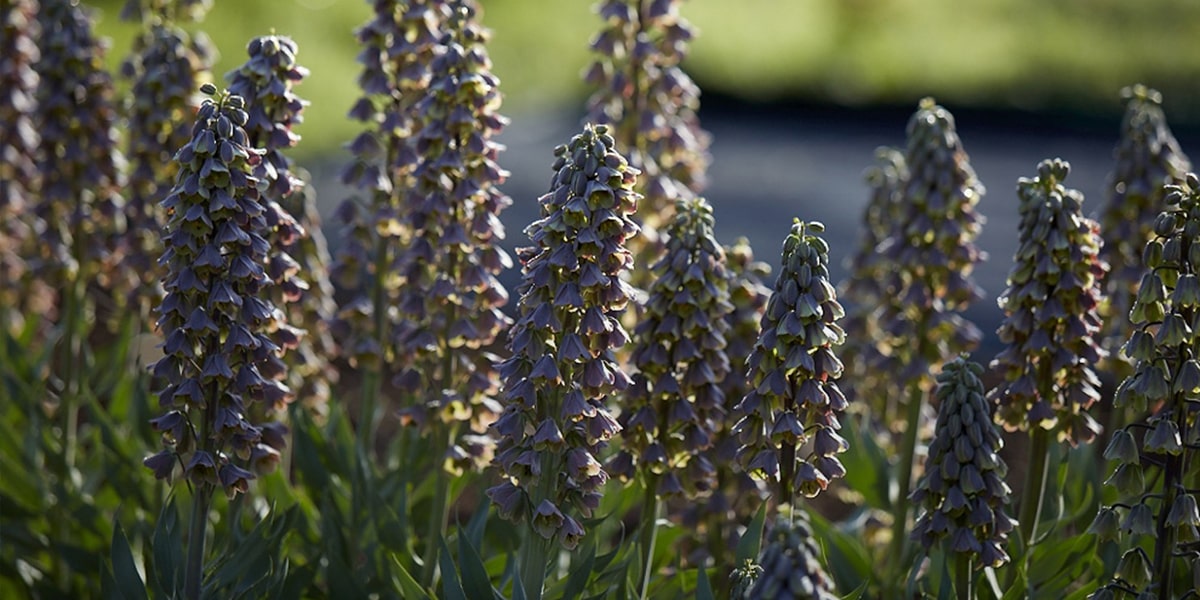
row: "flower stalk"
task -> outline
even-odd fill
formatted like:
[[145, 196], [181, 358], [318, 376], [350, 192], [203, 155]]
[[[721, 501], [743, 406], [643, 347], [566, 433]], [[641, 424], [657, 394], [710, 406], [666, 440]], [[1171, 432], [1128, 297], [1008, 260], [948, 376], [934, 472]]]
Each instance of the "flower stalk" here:
[[1036, 177], [1018, 180], [1019, 216], [1019, 243], [1006, 289], [997, 302], [1007, 315], [997, 333], [1006, 346], [991, 363], [991, 369], [1004, 379], [987, 397], [997, 406], [996, 420], [1009, 430], [1030, 432], [1030, 458], [1020, 508], [1020, 530], [1027, 546], [1034, 543], [1045, 490], [1051, 442], [1089, 443], [1102, 429], [1087, 411], [1100, 399], [1100, 381], [1093, 367], [1107, 354], [1100, 345], [1101, 320], [1098, 312], [1103, 300], [1102, 281], [1108, 266], [1099, 259], [1102, 243], [1097, 222], [1082, 216], [1083, 194], [1063, 185], [1071, 167], [1058, 158], [1039, 162]]
[[[1188, 486], [1194, 478], [1200, 435], [1194, 400], [1200, 389], [1200, 365], [1193, 325], [1200, 316], [1200, 202], [1200, 178], [1190, 172], [1182, 185], [1167, 186], [1163, 210], [1153, 223], [1153, 236], [1143, 251], [1145, 271], [1129, 316], [1136, 328], [1121, 352], [1134, 363], [1134, 373], [1118, 386], [1113, 406], [1150, 417], [1114, 431], [1103, 456], [1118, 465], [1105, 484], [1116, 489], [1120, 503], [1101, 508], [1089, 531], [1104, 539], [1116, 539], [1121, 533], [1132, 536], [1112, 582], [1100, 588], [1092, 597], [1112, 596], [1114, 589], [1164, 599], [1175, 598], [1174, 563], [1195, 553], [1189, 549], [1200, 536], [1200, 512], [1197, 508], [1196, 489]], [[1152, 535], [1153, 556], [1146, 556], [1140, 541]]]
[[[260, 150], [247, 146], [245, 102], [241, 96], [223, 93], [205, 101], [199, 110], [190, 141], [174, 155], [181, 174], [161, 204], [169, 220], [163, 232], [164, 252], [159, 262], [166, 268], [157, 325], [164, 335], [163, 356], [150, 367], [164, 387], [156, 393], [165, 413], [150, 422], [162, 435], [163, 450], [142, 461], [158, 479], [173, 480], [178, 470], [193, 489], [193, 509], [188, 542], [185, 586], [189, 599], [199, 599], [204, 558], [204, 536], [212, 494], [220, 487], [231, 498], [247, 491], [255, 472], [277, 464], [281, 434], [272, 424], [252, 424], [247, 417], [252, 407], [268, 415], [281, 411], [292, 398], [291, 390], [280, 381], [286, 377], [286, 365], [280, 356], [295, 340], [277, 345], [272, 336], [287, 325], [268, 297], [272, 280], [265, 269], [271, 251], [268, 209], [259, 195], [269, 184], [270, 171], [262, 166]], [[218, 90], [208, 83], [200, 91], [211, 96]]]
[[118, 240], [124, 229], [121, 167], [124, 161], [116, 147], [116, 114], [111, 76], [103, 69], [104, 46], [94, 34], [91, 15], [76, 3], [65, 0], [45, 0], [38, 11], [41, 54], [35, 68], [39, 75], [37, 99], [39, 141], [38, 168], [42, 178], [36, 216], [45, 227], [38, 237], [34, 275], [61, 293], [61, 346], [56, 358], [62, 385], [58, 397], [63, 423], [63, 458], [67, 465], [74, 466], [78, 435], [78, 419], [84, 384], [82, 366], [86, 363], [83, 339], [87, 332], [88, 315], [101, 303], [103, 293], [88, 294], [88, 282], [98, 281], [97, 291], [110, 292], [125, 287], [114, 267], [119, 261]]
[[823, 223], [795, 220], [783, 246], [781, 270], [761, 322], [759, 338], [748, 361], [747, 379], [751, 390], [735, 408], [741, 418], [733, 429], [740, 441], [739, 462], [745, 470], [778, 486], [778, 503], [792, 503], [797, 493], [809, 498], [817, 496], [831, 481], [843, 477], [846, 470], [836, 456], [848, 449], [848, 442], [836, 432], [841, 428], [837, 416], [847, 408], [847, 402], [836, 382], [844, 368], [832, 349], [844, 342], [845, 335], [836, 322], [845, 314], [828, 279], [828, 245], [821, 236]]
[[937, 393], [939, 405], [935, 437], [931, 443], [923, 475], [912, 495], [912, 499], [922, 509], [911, 536], [929, 550], [935, 543], [943, 543], [948, 556], [953, 557], [957, 592], [960, 598], [967, 598], [974, 585], [972, 573], [985, 567], [999, 567], [1010, 560], [1003, 547], [1015, 523], [1008, 517], [1009, 489], [1003, 480], [1008, 468], [998, 453], [1004, 444], [990, 418], [983, 385], [979, 378], [984, 368], [961, 357], [945, 365], [938, 377]]
[[523, 276], [517, 321], [510, 330], [508, 346], [513, 355], [500, 365], [504, 412], [492, 426], [499, 437], [494, 463], [504, 480], [487, 491], [502, 518], [528, 523], [524, 563], [519, 566], [527, 598], [540, 599], [552, 540], [572, 550], [586, 532], [575, 516], [589, 517], [599, 505], [601, 488], [609, 476], [595, 456], [621, 429], [604, 404], [607, 396], [629, 388], [630, 382], [613, 354], [629, 340], [618, 318], [629, 302], [633, 289], [621, 278], [633, 264], [624, 242], [639, 231], [632, 218], [639, 195], [632, 191], [637, 173], [614, 148], [615, 142], [604, 125], [586, 127], [566, 145], [557, 148], [551, 190], [540, 198], [542, 216], [525, 230], [536, 246], [519, 250]]
[[639, 323], [634, 332], [633, 364], [637, 369], [619, 421], [622, 427], [622, 448], [610, 462], [610, 472], [623, 481], [640, 480], [643, 485], [640, 544], [643, 569], [640, 592], [646, 596], [661, 499], [694, 500], [714, 487], [716, 470], [706, 455], [715, 437], [717, 424], [724, 419], [725, 396], [721, 385], [731, 369], [725, 349], [730, 305], [724, 251], [713, 235], [714, 220], [711, 207], [702, 197], [678, 202], [673, 219], [666, 231], [664, 252], [649, 270], [655, 276]]
[[975, 175], [957, 132], [953, 116], [931, 98], [924, 98], [908, 124], [904, 161], [909, 173], [894, 184], [901, 189], [890, 231], [877, 248], [885, 264], [880, 270], [889, 274], [881, 289], [890, 290], [878, 312], [882, 372], [898, 373], [904, 391], [905, 433], [897, 464], [898, 493], [892, 505], [893, 533], [890, 555], [892, 579], [901, 581], [906, 561], [905, 542], [909, 508], [908, 497], [925, 398], [931, 386], [930, 374], [957, 353], [971, 350], [982, 336], [977, 328], [958, 314], [983, 294], [970, 276], [975, 265], [986, 257], [975, 244], [983, 219], [975, 208], [985, 191]]

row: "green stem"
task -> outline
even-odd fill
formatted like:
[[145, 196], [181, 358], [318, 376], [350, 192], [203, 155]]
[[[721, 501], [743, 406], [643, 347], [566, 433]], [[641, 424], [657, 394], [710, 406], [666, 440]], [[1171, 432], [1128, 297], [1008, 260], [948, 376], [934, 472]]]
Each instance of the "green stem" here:
[[[81, 373], [82, 363], [82, 342], [80, 334], [80, 324], [86, 292], [85, 282], [81, 274], [77, 271], [68, 287], [65, 305], [66, 318], [63, 342], [63, 390], [61, 407], [65, 417], [63, 459], [69, 473], [74, 467], [78, 444], [78, 419], [79, 401], [82, 391]], [[81, 243], [76, 242], [76, 254], [78, 258], [82, 252]]]
[[895, 560], [894, 581], [900, 581], [904, 579], [901, 575], [903, 570], [909, 506], [909, 495], [912, 481], [913, 463], [920, 424], [920, 417], [924, 396], [919, 377], [908, 384], [907, 422], [898, 466], [899, 474], [897, 496], [893, 505], [893, 527], [891, 545], [889, 555], [891, 560]]
[[375, 429], [374, 424], [376, 408], [382, 385], [387, 343], [386, 320], [386, 295], [383, 282], [383, 274], [387, 268], [388, 248], [386, 238], [376, 237], [374, 269], [371, 286], [373, 333], [379, 354], [377, 362], [363, 373], [361, 394], [360, 414], [356, 436], [360, 448], [368, 457], [372, 453]]
[[209, 484], [197, 484], [192, 514], [190, 520], [185, 579], [185, 599], [190, 600], [199, 600], [201, 596], [206, 528], [212, 489]]
[[796, 448], [794, 444], [785, 441], [780, 448], [779, 465], [780, 463], [779, 497], [777, 501], [777, 505], [787, 504], [789, 505], [793, 502], [796, 459]]
[[555, 541], [544, 539], [532, 529], [528, 529], [526, 540], [522, 547], [519, 568], [520, 579], [527, 600], [541, 600], [549, 556], [550, 546]]
[[[521, 551], [520, 565], [518, 565], [520, 578], [527, 600], [541, 600], [546, 577], [546, 573], [553, 545], [558, 542], [553, 538], [546, 540], [532, 526], [526, 529], [526, 536]], [[543, 499], [549, 499], [553, 496], [555, 479], [559, 469], [556, 457], [547, 451], [542, 457], [542, 474], [538, 479], [536, 488], [531, 499], [532, 505], [535, 509]], [[529, 518], [533, 518], [532, 513]]]
[[436, 470], [435, 491], [430, 513], [426, 539], [425, 553], [423, 559], [422, 577], [421, 582], [424, 588], [430, 588], [433, 584], [437, 567], [441, 536], [443, 535], [449, 507], [449, 495], [450, 477], [442, 462], [453, 439], [454, 429], [436, 418], [431, 436], [435, 445], [433, 459]]
[[641, 579], [639, 583], [639, 597], [645, 600], [649, 598], [648, 590], [653, 568], [652, 564], [657, 531], [657, 521], [660, 508], [660, 503], [656, 490], [658, 476], [648, 473], [645, 479], [646, 487], [642, 510], [642, 520], [640, 536], [641, 563], [642, 567]]
[[[437, 474], [435, 482], [435, 492], [426, 539], [426, 549], [422, 571], [422, 583], [427, 587], [432, 585], [436, 571], [440, 546], [440, 537], [444, 534], [449, 504], [449, 477], [444, 464], [445, 458], [456, 437], [457, 429], [454, 423], [445, 423], [440, 407], [437, 414], [433, 415], [431, 436], [434, 453], [432, 457]], [[440, 350], [440, 375], [430, 391], [435, 394], [455, 388], [455, 350], [450, 347], [451, 331], [456, 319], [455, 303], [446, 301], [443, 311], [443, 329], [439, 338]], [[446, 274], [458, 279], [458, 256], [452, 249], [447, 258]], [[458, 208], [453, 207], [449, 218], [456, 221], [461, 220]]]
[[[1159, 600], [1168, 600], [1174, 597], [1171, 593], [1172, 587], [1173, 554], [1175, 549], [1175, 528], [1167, 523], [1167, 519], [1178, 495], [1178, 488], [1184, 473], [1183, 456], [1167, 454], [1165, 458], [1162, 502], [1157, 517], [1153, 562], [1155, 580], [1159, 582], [1158, 596]], [[1171, 400], [1174, 406], [1176, 424], [1180, 431], [1186, 431], [1187, 423], [1187, 406], [1185, 401], [1177, 397]]]
[[965, 553], [954, 553], [955, 569], [955, 586], [956, 598], [959, 600], [971, 600], [975, 597], [973, 571], [971, 564], [972, 560], [970, 555]]
[[1027, 551], [1033, 545], [1042, 507], [1047, 481], [1047, 474], [1049, 459], [1049, 432], [1041, 427], [1035, 427], [1031, 432], [1031, 438], [1029, 459], [1019, 516], [1019, 528]]
[[[206, 483], [197, 483], [194, 489], [193, 509], [190, 519], [184, 587], [186, 600], [199, 600], [201, 596], [207, 523], [213, 487]], [[215, 457], [210, 431], [211, 417], [208, 410], [202, 410], [201, 415], [202, 422], [198, 445]], [[214, 410], [216, 394], [209, 394], [208, 406]]]

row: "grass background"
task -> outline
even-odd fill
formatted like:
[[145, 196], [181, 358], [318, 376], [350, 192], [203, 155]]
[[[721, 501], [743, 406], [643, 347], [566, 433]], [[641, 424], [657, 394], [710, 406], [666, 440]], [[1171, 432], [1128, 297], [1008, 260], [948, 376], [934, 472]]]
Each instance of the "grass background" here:
[[[727, 0], [691, 0], [683, 4], [683, 15], [700, 30], [686, 67], [706, 92], [752, 101], [794, 101], [851, 105], [910, 104], [927, 94], [947, 105], [1107, 116], [1120, 114], [1119, 88], [1137, 81], [1164, 91], [1166, 110], [1175, 124], [1200, 124], [1200, 3], [1187, 0]], [[296, 152], [300, 159], [330, 154], [355, 133], [357, 127], [344, 116], [357, 95], [357, 49], [352, 30], [369, 18], [371, 7], [366, 0], [216, 0], [206, 20], [193, 28], [206, 32], [221, 50], [217, 78], [244, 61], [246, 41], [274, 30], [297, 40], [300, 60], [313, 74], [297, 91], [312, 102], [300, 132], [305, 139]], [[589, 0], [482, 0], [484, 23], [495, 32], [490, 51], [506, 95], [506, 114], [523, 114], [580, 106], [587, 92], [578, 76], [589, 60], [588, 43], [600, 24]], [[109, 61], [115, 67], [129, 50], [135, 26], [117, 21], [121, 0], [93, 0], [87, 3], [99, 9], [99, 33], [113, 38]]]

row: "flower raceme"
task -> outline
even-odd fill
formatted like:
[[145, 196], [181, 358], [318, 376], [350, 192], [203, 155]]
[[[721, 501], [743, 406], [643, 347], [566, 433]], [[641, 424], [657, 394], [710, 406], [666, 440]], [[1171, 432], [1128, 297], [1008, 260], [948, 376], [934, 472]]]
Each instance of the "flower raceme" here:
[[415, 132], [417, 127], [415, 103], [425, 96], [431, 77], [431, 67], [440, 38], [439, 31], [451, 12], [447, 0], [407, 1], [381, 0], [373, 2], [374, 16], [355, 32], [362, 49], [357, 60], [363, 67], [357, 79], [363, 94], [350, 110], [349, 117], [368, 126], [346, 147], [354, 157], [341, 174], [342, 182], [366, 196], [349, 198], [338, 207], [336, 217], [344, 225], [343, 240], [331, 271], [335, 276], [334, 286], [347, 297], [331, 327], [341, 342], [342, 353], [352, 365], [383, 371], [383, 366], [394, 361], [397, 350], [398, 325], [387, 306], [396, 304], [403, 279], [391, 268], [399, 249], [407, 242], [407, 231], [402, 222], [404, 195], [414, 184], [412, 169], [416, 165]]
[[262, 195], [273, 249], [268, 260], [268, 274], [272, 280], [273, 300], [285, 310], [288, 326], [276, 331], [277, 343], [285, 337], [300, 336], [297, 346], [286, 358], [289, 368], [288, 384], [309, 407], [322, 411], [329, 395], [328, 384], [338, 376], [331, 364], [337, 350], [327, 331], [328, 321], [336, 311], [328, 270], [329, 257], [310, 187], [286, 153], [300, 141], [293, 128], [303, 121], [303, 109], [309, 104], [294, 93], [293, 87], [307, 77], [308, 71], [297, 63], [297, 44], [286, 36], [270, 35], [252, 39], [247, 47], [248, 61], [227, 75], [230, 93], [246, 99], [248, 145], [264, 150], [262, 160], [276, 174]]
[[[282, 313], [266, 298], [271, 281], [264, 267], [270, 251], [267, 211], [259, 195], [268, 185], [266, 169], [261, 169], [261, 151], [248, 146], [244, 100], [239, 96], [225, 94], [206, 100], [199, 110], [190, 141], [175, 154], [180, 171], [176, 184], [161, 203], [169, 219], [163, 235], [165, 250], [160, 260], [167, 272], [163, 282], [165, 295], [158, 309], [158, 326], [164, 337], [163, 356], [151, 369], [165, 385], [157, 394], [165, 413], [151, 422], [163, 435], [164, 450], [144, 461], [158, 478], [169, 478], [180, 464], [183, 476], [197, 484], [223, 488], [230, 495], [246, 491], [253, 473], [245, 468], [253, 457], [268, 467], [277, 460], [282, 438], [277, 427], [250, 423], [246, 416], [250, 402], [277, 409], [290, 399], [291, 391], [279, 381], [286, 375], [280, 347], [271, 338], [281, 324]], [[212, 95], [216, 88], [208, 84], [202, 90]]]
[[950, 550], [972, 557], [976, 569], [999, 566], [1010, 560], [1003, 547], [1015, 523], [1006, 513], [1010, 491], [1004, 480], [1008, 468], [998, 454], [1004, 443], [992, 422], [981, 379], [983, 367], [960, 357], [944, 366], [938, 377], [937, 395], [940, 403], [934, 438], [929, 447], [925, 472], [911, 496], [922, 510], [911, 535], [928, 550], [940, 540], [948, 540]]
[[41, 174], [40, 197], [34, 211], [45, 227], [39, 238], [36, 276], [62, 291], [81, 281], [98, 280], [108, 290], [120, 289], [126, 282], [109, 280], [119, 259], [118, 236], [124, 231], [124, 200], [120, 195], [124, 159], [117, 149], [116, 114], [112, 79], [103, 68], [104, 46], [94, 34], [90, 15], [78, 3], [67, 0], [43, 0], [37, 14], [40, 26], [40, 59], [34, 66], [40, 77], [37, 98], [37, 128], [41, 135], [38, 168]]
[[1096, 340], [1102, 324], [1098, 312], [1102, 297], [1101, 282], [1108, 266], [1098, 258], [1101, 242], [1098, 223], [1082, 215], [1083, 194], [1063, 186], [1070, 164], [1057, 159], [1040, 162], [1036, 178], [1018, 181], [1020, 237], [1008, 285], [998, 302], [1007, 315], [997, 334], [1006, 346], [990, 366], [1006, 379], [989, 393], [989, 400], [998, 403], [997, 417], [1009, 430], [1050, 429], [1058, 438], [1074, 444], [1090, 442], [1101, 428], [1086, 410], [1100, 398], [1099, 379], [1093, 367], [1106, 353]]
[[598, 506], [601, 489], [608, 477], [595, 455], [621, 429], [603, 402], [609, 394], [628, 388], [630, 381], [617, 362], [614, 352], [629, 340], [618, 318], [630, 300], [632, 290], [620, 277], [631, 268], [632, 257], [623, 244], [639, 230], [630, 217], [636, 210], [638, 195], [632, 191], [638, 172], [614, 149], [615, 143], [606, 126], [588, 126], [567, 145], [557, 148], [551, 190], [539, 199], [542, 216], [525, 230], [535, 245], [518, 251], [524, 270], [517, 319], [510, 331], [509, 348], [513, 356], [500, 365], [505, 411], [492, 427], [500, 438], [494, 463], [505, 479], [487, 492], [503, 517], [515, 521], [527, 520], [535, 533], [547, 540], [554, 539], [573, 549], [585, 532], [574, 514], [589, 517]]
[[977, 328], [958, 314], [983, 294], [971, 277], [974, 266], [986, 257], [976, 244], [983, 220], [976, 207], [984, 192], [959, 138], [953, 116], [931, 98], [925, 98], [908, 124], [908, 140], [904, 158], [909, 174], [900, 181], [899, 207], [887, 238], [878, 245], [878, 252], [884, 255], [889, 276], [882, 288], [892, 290], [881, 308], [878, 324], [883, 334], [882, 347], [892, 369], [900, 373], [901, 380], [908, 382], [926, 378], [931, 368], [951, 359], [955, 353], [972, 349], [982, 336]]
[[29, 299], [41, 295], [28, 293], [29, 268], [24, 257], [28, 254], [27, 245], [34, 241], [32, 217], [39, 180], [37, 152], [41, 139], [35, 124], [35, 106], [39, 77], [33, 66], [40, 56], [35, 40], [40, 34], [36, 14], [38, 4], [35, 0], [18, 0], [0, 5], [0, 308], [0, 330], [11, 327], [18, 328], [23, 320], [22, 314], [47, 314], [46, 307], [40, 307]]
[[1128, 314], [1134, 303], [1144, 268], [1141, 258], [1143, 249], [1153, 236], [1150, 225], [1163, 206], [1164, 184], [1181, 184], [1191, 164], [1169, 127], [1162, 106], [1162, 96], [1158, 91], [1139, 84], [1123, 89], [1121, 93], [1127, 102], [1118, 143], [1114, 151], [1115, 162], [1106, 186], [1108, 197], [1100, 219], [1104, 241], [1101, 257], [1111, 268], [1104, 282], [1108, 302], [1105, 308], [1104, 335], [1110, 342], [1108, 349], [1117, 357], [1117, 349], [1129, 336], [1132, 329]]
[[686, 55], [688, 42], [695, 36], [693, 27], [679, 15], [680, 0], [602, 0], [596, 8], [605, 26], [592, 40], [591, 48], [597, 55], [583, 76], [587, 83], [598, 88], [588, 101], [587, 119], [592, 122], [608, 124], [620, 150], [627, 153], [631, 164], [640, 170], [638, 191], [643, 194], [641, 217], [648, 227], [656, 228], [666, 226], [677, 199], [693, 197], [705, 187], [709, 155], [710, 135], [700, 127], [698, 115], [700, 89], [679, 66]]
[[511, 321], [501, 310], [510, 297], [496, 276], [513, 265], [510, 256], [499, 246], [506, 233], [498, 215], [513, 202], [499, 188], [509, 174], [497, 162], [503, 147], [495, 139], [509, 120], [500, 114], [501, 94], [486, 48], [489, 32], [481, 26], [471, 9], [463, 5], [447, 22], [426, 94], [415, 104], [414, 184], [407, 194], [406, 211], [401, 221], [411, 240], [398, 254], [393, 268], [407, 283], [398, 293], [398, 311], [402, 319], [397, 336], [404, 369], [397, 378], [403, 389], [419, 396], [422, 389], [438, 392], [401, 410], [402, 421], [415, 423], [426, 432], [442, 423], [455, 426], [446, 459], [457, 467], [484, 468], [492, 457], [492, 439], [484, 434], [501, 409], [494, 397], [499, 387], [493, 355], [486, 351]]
[[809, 497], [817, 496], [832, 480], [842, 477], [846, 471], [836, 455], [849, 449], [847, 441], [838, 435], [838, 416], [848, 405], [836, 381], [844, 368], [832, 349], [844, 342], [845, 334], [836, 323], [844, 314], [828, 275], [828, 246], [819, 234], [825, 230], [820, 222], [807, 223], [796, 219], [783, 245], [782, 266], [761, 322], [759, 337], [748, 360], [747, 378], [752, 389], [736, 407], [740, 419], [733, 429], [741, 442], [738, 459], [747, 471], [780, 484], [781, 502], [790, 502], [795, 491]]
[[713, 235], [714, 220], [711, 206], [702, 198], [677, 201], [674, 218], [667, 228], [666, 251], [650, 269], [655, 275], [642, 318], [634, 332], [635, 347], [631, 361], [638, 368], [621, 414], [623, 446], [609, 467], [622, 480], [631, 480], [638, 472], [651, 478], [660, 497], [681, 495], [691, 498], [712, 488], [717, 471], [704, 452], [713, 444], [716, 426], [724, 419], [725, 396], [721, 386], [731, 370], [726, 350], [727, 316], [734, 310], [730, 301], [724, 251]]
[[[1133, 537], [1114, 577], [1121, 581], [1101, 587], [1093, 598], [1112, 597], [1112, 590], [1156, 591], [1158, 597], [1171, 597], [1173, 563], [1186, 563], [1194, 553], [1194, 546], [1200, 539], [1200, 512], [1197, 508], [1195, 482], [1200, 434], [1200, 424], [1195, 407], [1200, 388], [1200, 362], [1196, 359], [1198, 343], [1195, 332], [1200, 315], [1200, 178], [1189, 172], [1181, 185], [1167, 185], [1163, 209], [1152, 225], [1153, 236], [1143, 251], [1145, 270], [1129, 316], [1135, 328], [1121, 352], [1134, 364], [1134, 372], [1118, 386], [1113, 406], [1148, 417], [1114, 431], [1104, 457], [1117, 464], [1106, 485], [1115, 488], [1121, 503], [1101, 508], [1090, 530], [1103, 538], [1115, 538], [1122, 533]], [[1153, 554], [1148, 556], [1138, 540], [1153, 538]]]
[[162, 250], [158, 233], [166, 221], [157, 202], [173, 184], [177, 169], [171, 154], [188, 141], [191, 118], [199, 107], [200, 99], [194, 90], [208, 78], [213, 55], [202, 37], [193, 39], [168, 16], [171, 11], [163, 5], [155, 9], [131, 5], [140, 3], [130, 2], [125, 8], [129, 16], [143, 19], [144, 32], [136, 41], [133, 53], [122, 65], [123, 74], [133, 82], [125, 110], [129, 134], [127, 143], [129, 163], [125, 211], [127, 230], [125, 237], [126, 250], [123, 267], [140, 281], [131, 292], [129, 301], [141, 315], [147, 315], [152, 305], [162, 300], [159, 282], [162, 276], [153, 260]]

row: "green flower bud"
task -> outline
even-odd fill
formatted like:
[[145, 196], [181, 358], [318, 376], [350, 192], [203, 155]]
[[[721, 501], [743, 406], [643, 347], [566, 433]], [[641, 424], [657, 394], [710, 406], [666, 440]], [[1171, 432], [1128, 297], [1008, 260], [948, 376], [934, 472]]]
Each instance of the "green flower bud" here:
[[1136, 590], [1146, 586], [1152, 579], [1152, 568], [1148, 557], [1141, 548], [1135, 548], [1124, 552], [1119, 563], [1114, 576]]
[[1137, 503], [1128, 512], [1120, 527], [1121, 531], [1135, 535], [1154, 535], [1156, 530], [1155, 515], [1150, 506], [1144, 503]]
[[1144, 476], [1141, 466], [1137, 464], [1124, 464], [1117, 467], [1113, 474], [1109, 479], [1105, 481], [1105, 485], [1111, 485], [1120, 493], [1121, 497], [1126, 498], [1140, 496], [1144, 491]]
[[1116, 461], [1122, 464], [1138, 464], [1140, 461], [1140, 455], [1136, 441], [1133, 435], [1126, 429], [1120, 429], [1113, 433], [1112, 437], [1104, 453], [1104, 459], [1111, 461]]
[[1184, 493], [1175, 497], [1173, 504], [1167, 518], [1167, 524], [1174, 526], [1189, 525], [1196, 526], [1200, 526], [1200, 511], [1197, 507], [1197, 501], [1193, 495]]
[[1156, 423], [1153, 430], [1145, 437], [1143, 450], [1148, 453], [1153, 453], [1175, 455], [1181, 454], [1183, 450], [1182, 443], [1177, 425], [1171, 420], [1161, 417]]
[[1112, 507], [1101, 507], [1087, 531], [1089, 533], [1097, 536], [1099, 541], [1114, 540], [1118, 538], [1121, 531], [1121, 525], [1120, 518], [1116, 510]]

